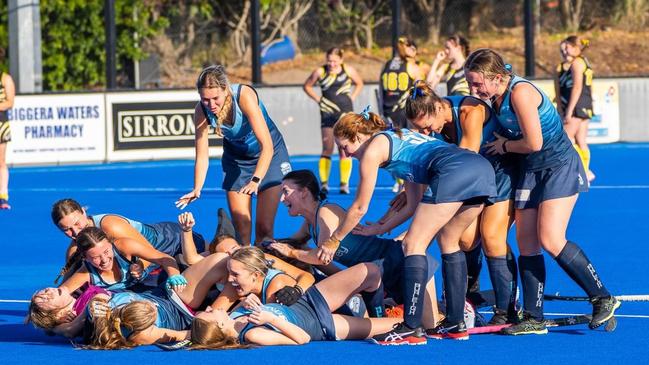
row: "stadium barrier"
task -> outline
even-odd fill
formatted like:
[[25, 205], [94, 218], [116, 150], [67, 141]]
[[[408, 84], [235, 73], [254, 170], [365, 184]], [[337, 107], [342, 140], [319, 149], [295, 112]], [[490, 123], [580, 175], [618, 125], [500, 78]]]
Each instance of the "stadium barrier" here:
[[[129, 91], [89, 93], [16, 95], [14, 108], [9, 112], [13, 140], [8, 146], [7, 162], [11, 165], [58, 164], [139, 160], [190, 159], [194, 156], [194, 128], [192, 117], [198, 96], [195, 90], [166, 90], [162, 91]], [[610, 143], [620, 141], [649, 141], [649, 125], [646, 121], [649, 96], [649, 78], [595, 79], [593, 89], [595, 114], [589, 130], [589, 143]], [[301, 86], [268, 86], [258, 88], [258, 93], [284, 136], [290, 155], [317, 155], [321, 154], [320, 137], [320, 117], [318, 107], [302, 90]], [[374, 112], [379, 112], [375, 95], [376, 84], [367, 84], [353, 105], [357, 112], [369, 104]], [[210, 156], [219, 157], [222, 152], [222, 140], [210, 130]], [[553, 84], [551, 80], [537, 80], [535, 84], [553, 97]], [[442, 86], [440, 93], [446, 92]]]

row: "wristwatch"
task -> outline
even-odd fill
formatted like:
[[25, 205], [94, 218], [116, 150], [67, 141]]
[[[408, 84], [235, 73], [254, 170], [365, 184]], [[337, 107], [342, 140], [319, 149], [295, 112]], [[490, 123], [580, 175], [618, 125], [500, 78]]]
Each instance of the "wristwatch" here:
[[252, 175], [254, 176], [251, 178], [251, 182], [258, 183], [259, 183], [261, 179], [257, 176]]

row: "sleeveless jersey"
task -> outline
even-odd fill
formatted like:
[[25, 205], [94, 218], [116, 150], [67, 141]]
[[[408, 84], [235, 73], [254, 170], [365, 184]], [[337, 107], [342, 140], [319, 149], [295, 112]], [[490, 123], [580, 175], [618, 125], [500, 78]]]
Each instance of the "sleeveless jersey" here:
[[274, 269], [269, 269], [265, 277], [264, 278], [262, 285], [262, 289], [260, 299], [262, 304], [266, 304], [267, 302], [266, 297], [267, 299], [267, 289], [270, 284], [271, 281], [278, 275], [283, 273], [282, 271]]
[[456, 70], [452, 68], [450, 62], [447, 66], [443, 75], [443, 80], [445, 80], [447, 87], [447, 95], [451, 96], [462, 95], [470, 95], [469, 86], [465, 76], [464, 69], [462, 68]]
[[[593, 71], [588, 60], [584, 56], [579, 56], [572, 62], [584, 62], [585, 66], [585, 69], [583, 73], [583, 86], [576, 105], [592, 105], [592, 87]], [[559, 87], [560, 100], [561, 104], [565, 110], [569, 102], [574, 82], [571, 71], [572, 66], [565, 70], [563, 64], [559, 64], [557, 68]]]
[[[461, 107], [465, 99], [471, 96], [449, 96], [444, 98], [450, 102], [451, 106], [453, 121], [456, 133], [456, 140], [454, 141], [444, 136], [445, 141], [454, 144], [459, 144], [462, 138], [463, 134], [460, 118]], [[482, 135], [481, 146], [487, 143], [494, 141], [496, 137], [493, 133], [498, 131], [499, 125], [497, 119], [496, 119], [492, 110], [486, 103], [480, 101], [486, 106], [489, 114], [488, 119], [483, 123], [482, 130]]]
[[352, 86], [352, 81], [345, 69], [344, 65], [341, 65], [341, 71], [338, 73], [334, 73], [330, 72], [329, 67], [325, 65], [320, 68], [320, 75], [317, 81], [321, 88], [323, 100], [321, 100], [320, 107], [322, 113], [331, 113], [348, 112], [351, 106], [352, 108], [350, 95]]
[[[230, 87], [232, 95], [232, 107], [234, 116], [232, 125], [221, 124], [221, 130], [223, 134], [223, 142], [224, 154], [233, 154], [237, 156], [251, 159], [258, 158], [261, 151], [261, 147], [257, 139], [247, 118], [243, 113], [239, 105], [239, 101], [242, 85], [233, 83]], [[268, 113], [265, 106], [259, 97], [254, 87], [253, 90], [257, 96], [258, 104], [270, 133], [273, 144], [276, 149], [283, 145], [283, 139], [281, 134]], [[199, 103], [208, 121], [212, 127], [217, 127], [217, 117], [203, 103]]]
[[[301, 328], [305, 328], [312, 318], [302, 318], [302, 316], [298, 316], [296, 312], [292, 310], [290, 306], [286, 306], [276, 303], [270, 303], [262, 305], [261, 310], [273, 313], [274, 314]], [[230, 313], [230, 318], [235, 319], [252, 313], [253, 312], [241, 306]], [[246, 343], [245, 336], [248, 331], [257, 326], [249, 322], [239, 333], [239, 342], [243, 344]], [[280, 332], [277, 328], [267, 323], [264, 327]]]
[[389, 111], [393, 112], [400, 109], [404, 109], [407, 98], [408, 91], [414, 84], [415, 79], [408, 71], [407, 62], [397, 56], [386, 63], [381, 73], [380, 77], [383, 107], [384, 113]]
[[454, 154], [461, 150], [457, 146], [446, 143], [440, 139], [424, 135], [405, 129], [401, 129], [402, 135], [400, 138], [395, 131], [389, 130], [378, 133], [387, 137], [390, 142], [390, 159], [381, 167], [391, 172], [395, 176], [404, 180], [421, 184], [428, 184], [434, 172], [446, 161]]
[[84, 260], [83, 262], [90, 276], [90, 284], [99, 287], [112, 291], [117, 291], [124, 290], [136, 284], [147, 276], [152, 268], [158, 267], [155, 265], [150, 265], [144, 271], [141, 278], [138, 280], [132, 277], [129, 272], [130, 263], [113, 245], [112, 248], [114, 256], [113, 260], [118, 266], [120, 273], [120, 279], [114, 283], [108, 283], [102, 278], [99, 271], [91, 264]]
[[122, 216], [117, 214], [100, 214], [96, 215], [92, 215], [90, 218], [93, 220], [95, 226], [101, 228], [101, 221], [104, 217], [108, 215], [112, 215], [117, 216], [124, 219], [136, 230], [149, 242], [153, 245], [157, 240], [157, 236], [155, 231], [152, 227], [148, 225]]
[[[397, 246], [402, 247], [392, 239], [385, 239], [374, 236], [363, 236], [350, 233], [342, 240], [334, 256], [334, 260], [345, 266], [350, 267], [356, 264], [364, 262], [369, 262], [383, 258], [387, 256], [391, 248]], [[309, 227], [309, 232], [315, 245], [318, 245], [319, 227], [317, 225]], [[329, 203], [325, 202], [321, 202], [316, 212], [315, 222], [318, 222], [320, 208]]]
[[514, 140], [522, 139], [522, 131], [520, 127], [518, 119], [511, 104], [511, 92], [517, 83], [526, 82], [533, 86], [539, 93], [542, 97], [541, 104], [537, 107], [540, 121], [543, 139], [542, 150], [525, 155], [524, 168], [528, 171], [534, 171], [554, 167], [561, 165], [568, 155], [572, 146], [563, 129], [563, 123], [556, 109], [550, 100], [548, 96], [526, 79], [514, 75], [511, 80], [503, 98], [500, 108], [494, 110], [497, 119], [501, 127], [506, 138]]

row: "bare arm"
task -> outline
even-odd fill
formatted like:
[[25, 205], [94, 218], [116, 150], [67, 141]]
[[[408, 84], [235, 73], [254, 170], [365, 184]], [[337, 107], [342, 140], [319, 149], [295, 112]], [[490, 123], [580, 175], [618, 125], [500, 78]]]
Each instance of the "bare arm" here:
[[558, 111], [560, 116], [564, 117], [564, 112], [563, 107], [561, 101], [560, 87], [559, 78], [559, 70], [560, 72], [563, 66], [563, 63], [560, 63], [557, 68], [557, 73], [555, 74], [554, 81], [554, 86], [555, 96], [554, 101], [556, 105], [557, 111]]
[[[268, 260], [273, 260], [274, 262], [273, 266], [274, 268], [282, 271], [291, 277], [295, 279], [297, 285], [305, 291], [309, 288], [315, 283], [315, 279], [313, 275], [286, 262], [272, 255], [266, 253], [265, 255]], [[279, 286], [278, 290], [282, 288]]]
[[15, 87], [14, 82], [12, 78], [9, 74], [5, 73], [2, 76], [2, 84], [4, 88], [6, 100], [0, 103], [0, 111], [5, 111], [13, 107], [14, 103], [15, 93]]
[[460, 123], [462, 130], [462, 137], [459, 143], [459, 147], [467, 149], [477, 153], [479, 151], [482, 141], [483, 125], [487, 117], [488, 112], [486, 106], [477, 100], [467, 98], [461, 107], [460, 112]]
[[[404, 181], [404, 188], [406, 196], [406, 206], [388, 217], [384, 222], [377, 225], [379, 230], [378, 232], [372, 232], [372, 234], [379, 234], [391, 231], [411, 217], [414, 213], [421, 199], [426, 188], [426, 186], [412, 182]], [[356, 229], [355, 233], [367, 235], [363, 231], [367, 229], [364, 225]], [[367, 226], [371, 230], [374, 226]]]
[[248, 317], [251, 323], [260, 325], [265, 324], [269, 324], [276, 328], [279, 332], [263, 327], [256, 327], [250, 330], [244, 335], [247, 342], [260, 345], [296, 345], [305, 344], [310, 341], [310, 336], [301, 328], [289, 322], [285, 319], [265, 311], [255, 311]]
[[345, 66], [345, 69], [353, 82], [355, 86], [351, 96], [352, 101], [356, 99], [361, 92], [363, 87], [364, 83], [362, 79], [356, 70], [351, 66]]
[[194, 178], [194, 185], [193, 190], [179, 198], [175, 203], [176, 207], [180, 209], [184, 209], [189, 204], [200, 197], [202, 188], [203, 188], [209, 166], [209, 124], [199, 102], [196, 106], [194, 114], [195, 134], [195, 155]]
[[567, 104], [565, 112], [565, 119], [572, 118], [574, 113], [575, 108], [583, 89], [584, 85], [584, 80], [583, 75], [586, 68], [585, 64], [581, 58], [577, 58], [572, 63], [570, 68], [573, 81], [573, 86], [571, 91], [570, 98]]
[[303, 85], [303, 89], [307, 95], [317, 103], [320, 103], [321, 96], [317, 94], [313, 88], [320, 75], [323, 69], [319, 67], [315, 70], [312, 73], [307, 79]]
[[195, 224], [195, 220], [191, 212], [183, 212], [178, 217], [178, 221], [181, 228], [183, 232], [182, 235], [182, 240], [181, 244], [182, 254], [186, 264], [190, 266], [204, 259], [204, 256], [198, 253], [193, 238], [193, 227]]
[[[252, 88], [248, 87], [242, 87], [240, 98], [240, 105], [242, 112], [247, 118], [256, 137], [259, 142], [261, 150], [259, 158], [253, 175], [263, 179], [267, 172], [274, 154], [274, 149], [272, 139], [264, 117], [258, 103], [258, 96]], [[258, 187], [258, 183], [250, 182], [239, 191], [243, 193], [255, 193]], [[251, 184], [255, 184], [253, 192]]]
[[162, 328], [152, 325], [152, 326], [140, 332], [130, 336], [130, 340], [139, 345], [148, 345], [156, 343], [161, 343], [181, 341], [189, 338], [190, 334], [190, 330], [183, 330], [185, 331]]
[[90, 275], [83, 264], [77, 271], [73, 274], [64, 282], [59, 287], [64, 288], [70, 293], [72, 293], [81, 287], [85, 283], [90, 281]]
[[115, 240], [115, 247], [129, 258], [136, 256], [143, 259], [157, 264], [163, 268], [170, 278], [175, 275], [181, 274], [180, 273], [178, 266], [174, 258], [165, 253], [158, 251], [149, 244], [145, 244], [129, 238], [121, 238]]

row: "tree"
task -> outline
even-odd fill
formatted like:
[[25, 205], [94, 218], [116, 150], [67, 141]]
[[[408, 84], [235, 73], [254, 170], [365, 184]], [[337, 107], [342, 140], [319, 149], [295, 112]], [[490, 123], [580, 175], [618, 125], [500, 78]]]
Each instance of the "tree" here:
[[562, 25], [566, 31], [571, 32], [577, 32], [583, 16], [582, 11], [582, 6], [583, 0], [559, 0], [559, 8]]
[[442, 17], [446, 4], [446, 0], [415, 0], [415, 4], [419, 11], [419, 16], [426, 19], [426, 34], [427, 40], [435, 44], [439, 42], [440, 30], [442, 22]]

